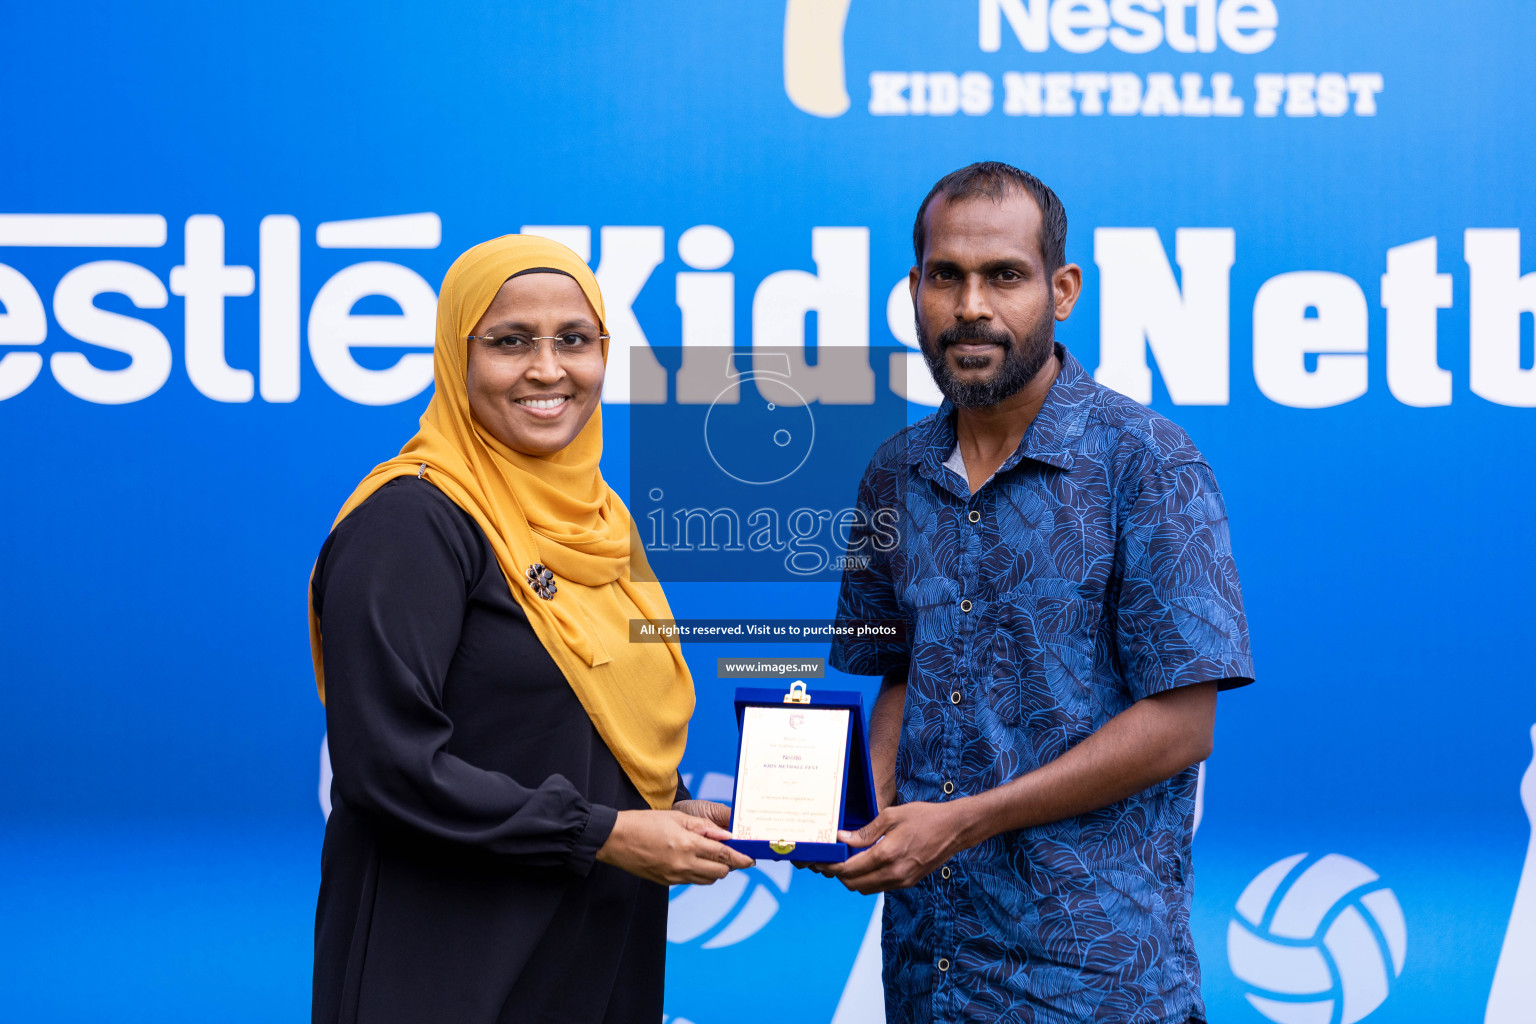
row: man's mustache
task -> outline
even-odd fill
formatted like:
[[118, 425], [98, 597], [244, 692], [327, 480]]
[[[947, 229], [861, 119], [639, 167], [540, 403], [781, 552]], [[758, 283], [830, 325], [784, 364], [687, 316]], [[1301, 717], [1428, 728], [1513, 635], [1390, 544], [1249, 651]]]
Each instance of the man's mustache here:
[[956, 344], [992, 344], [1006, 349], [1012, 346], [1011, 338], [1005, 333], [994, 330], [979, 323], [955, 324], [941, 332], [936, 339], [940, 352]]

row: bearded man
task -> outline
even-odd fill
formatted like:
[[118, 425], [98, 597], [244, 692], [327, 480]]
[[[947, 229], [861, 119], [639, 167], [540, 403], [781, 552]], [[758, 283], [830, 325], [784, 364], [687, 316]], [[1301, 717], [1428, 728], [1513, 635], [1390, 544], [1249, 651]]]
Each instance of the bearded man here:
[[937, 182], [917, 213], [910, 284], [922, 350], [945, 401], [937, 412], [881, 445], [858, 492], [865, 523], [883, 509], [898, 511], [902, 542], [882, 551], [876, 533], [854, 533], [839, 601], [840, 621], [903, 620], [903, 639], [837, 641], [830, 661], [845, 672], [884, 676], [871, 720], [871, 749], [882, 813], [866, 828], [839, 837], [861, 851], [823, 871], [860, 893], [887, 892], [882, 932], [888, 1021], [1123, 1022], [1181, 1024], [1205, 1019], [1189, 919], [1192, 884], [1190, 853], [1198, 765], [1211, 751], [1217, 691], [1253, 681], [1248, 635], [1222, 498], [1208, 466], [1183, 429], [1094, 380], [1053, 335], [1081, 295], [1081, 269], [1065, 261], [1066, 216], [1057, 195], [1035, 177], [1006, 164], [986, 162], [960, 169]]

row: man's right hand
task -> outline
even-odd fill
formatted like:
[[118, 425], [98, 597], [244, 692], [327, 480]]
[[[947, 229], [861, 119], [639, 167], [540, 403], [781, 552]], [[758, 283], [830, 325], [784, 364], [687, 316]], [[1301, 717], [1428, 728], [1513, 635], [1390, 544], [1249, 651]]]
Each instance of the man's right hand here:
[[755, 863], [750, 857], [723, 845], [721, 841], [731, 838], [731, 834], [704, 819], [673, 810], [619, 811], [610, 836], [597, 853], [598, 860], [618, 867], [636, 876], [666, 885], [683, 884], [709, 884], [722, 878], [731, 870], [749, 867]]

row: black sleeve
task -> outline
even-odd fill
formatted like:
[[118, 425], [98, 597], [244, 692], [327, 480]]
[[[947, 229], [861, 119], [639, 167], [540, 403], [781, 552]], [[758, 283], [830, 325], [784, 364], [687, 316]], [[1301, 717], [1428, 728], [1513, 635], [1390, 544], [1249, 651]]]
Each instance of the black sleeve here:
[[674, 803], [676, 803], [693, 799], [691, 793], [680, 773], [678, 773], [676, 790], [674, 798]]
[[589, 804], [568, 780], [557, 774], [542, 780], [519, 780], [474, 766], [444, 750], [454, 726], [442, 709], [443, 685], [461, 636], [469, 586], [487, 553], [473, 525], [454, 505], [424, 491], [432, 485], [408, 479], [388, 484], [340, 523], [323, 550], [314, 583], [324, 657], [329, 741], [336, 791], [347, 806], [392, 826], [532, 865], [563, 866], [585, 875], [614, 825], [616, 810]]

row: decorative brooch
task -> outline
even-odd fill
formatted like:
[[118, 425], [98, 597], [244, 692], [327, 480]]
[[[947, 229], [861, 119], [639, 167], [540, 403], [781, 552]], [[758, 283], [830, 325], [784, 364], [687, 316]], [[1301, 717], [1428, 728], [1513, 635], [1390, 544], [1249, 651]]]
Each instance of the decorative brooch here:
[[558, 589], [551, 570], [539, 563], [534, 563], [529, 566], [526, 573], [527, 582], [542, 599], [549, 600], [553, 599]]

